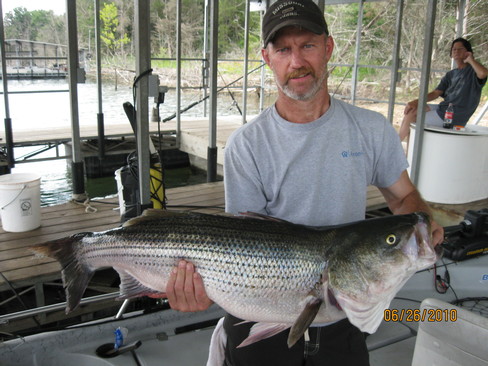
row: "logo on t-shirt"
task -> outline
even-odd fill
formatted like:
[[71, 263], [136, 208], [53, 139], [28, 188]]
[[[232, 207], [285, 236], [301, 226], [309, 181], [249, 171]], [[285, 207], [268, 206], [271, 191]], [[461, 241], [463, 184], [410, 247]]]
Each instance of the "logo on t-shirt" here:
[[343, 158], [348, 158], [359, 157], [363, 155], [364, 153], [365, 152], [359, 151], [353, 151], [349, 150], [349, 151], [344, 150], [341, 154]]

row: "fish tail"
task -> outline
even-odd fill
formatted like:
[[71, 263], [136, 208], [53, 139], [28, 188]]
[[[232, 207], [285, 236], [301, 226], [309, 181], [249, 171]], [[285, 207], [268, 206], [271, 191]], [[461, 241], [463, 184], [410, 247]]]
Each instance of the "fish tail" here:
[[47, 256], [56, 260], [61, 264], [62, 270], [62, 280], [65, 291], [67, 304], [65, 310], [67, 314], [75, 309], [79, 304], [86, 288], [95, 271], [79, 259], [76, 254], [82, 238], [90, 233], [81, 233], [72, 236], [59, 239], [32, 246], [30, 249], [43, 256]]

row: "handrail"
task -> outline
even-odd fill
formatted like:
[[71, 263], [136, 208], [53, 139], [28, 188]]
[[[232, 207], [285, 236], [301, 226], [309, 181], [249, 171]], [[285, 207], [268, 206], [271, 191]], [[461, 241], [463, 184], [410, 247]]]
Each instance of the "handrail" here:
[[[65, 302], [59, 303], [30, 309], [8, 314], [4, 315], [0, 315], [0, 324], [7, 324], [9, 321], [16, 320], [41, 314], [64, 309], [68, 303]], [[103, 301], [117, 298], [121, 295], [117, 292], [111, 293], [100, 295], [84, 298], [80, 301], [80, 305], [84, 305]]]

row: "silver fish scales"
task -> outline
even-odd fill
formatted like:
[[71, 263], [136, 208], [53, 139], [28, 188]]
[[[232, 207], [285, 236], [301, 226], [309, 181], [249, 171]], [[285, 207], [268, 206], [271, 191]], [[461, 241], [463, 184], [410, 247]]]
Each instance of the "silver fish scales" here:
[[374, 331], [381, 320], [382, 313], [401, 286], [416, 271], [432, 264], [437, 259], [428, 237], [428, 220], [424, 214], [413, 214], [360, 222], [328, 228], [312, 228], [250, 214], [251, 218], [151, 210], [144, 216], [130, 220], [123, 227], [98, 233], [83, 233], [35, 246], [34, 250], [57, 259], [63, 266], [62, 274], [67, 296], [67, 311], [71, 311], [77, 306], [90, 279], [96, 269], [112, 265], [121, 277], [120, 291], [122, 299], [164, 292], [169, 275], [180, 259], [191, 261], [202, 276], [208, 296], [228, 312], [240, 318], [261, 323], [258, 330], [243, 345], [258, 341], [271, 326], [276, 333], [291, 326], [289, 346], [295, 343], [312, 322], [321, 323], [339, 320], [348, 316], [351, 322], [364, 331]]

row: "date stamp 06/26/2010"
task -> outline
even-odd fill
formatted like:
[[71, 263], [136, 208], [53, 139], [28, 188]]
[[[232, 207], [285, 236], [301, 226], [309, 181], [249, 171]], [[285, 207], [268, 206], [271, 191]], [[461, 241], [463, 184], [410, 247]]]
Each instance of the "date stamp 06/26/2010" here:
[[457, 319], [457, 309], [384, 309], [384, 320], [387, 322], [396, 322], [400, 321], [411, 322], [427, 321], [428, 322], [455, 322]]

